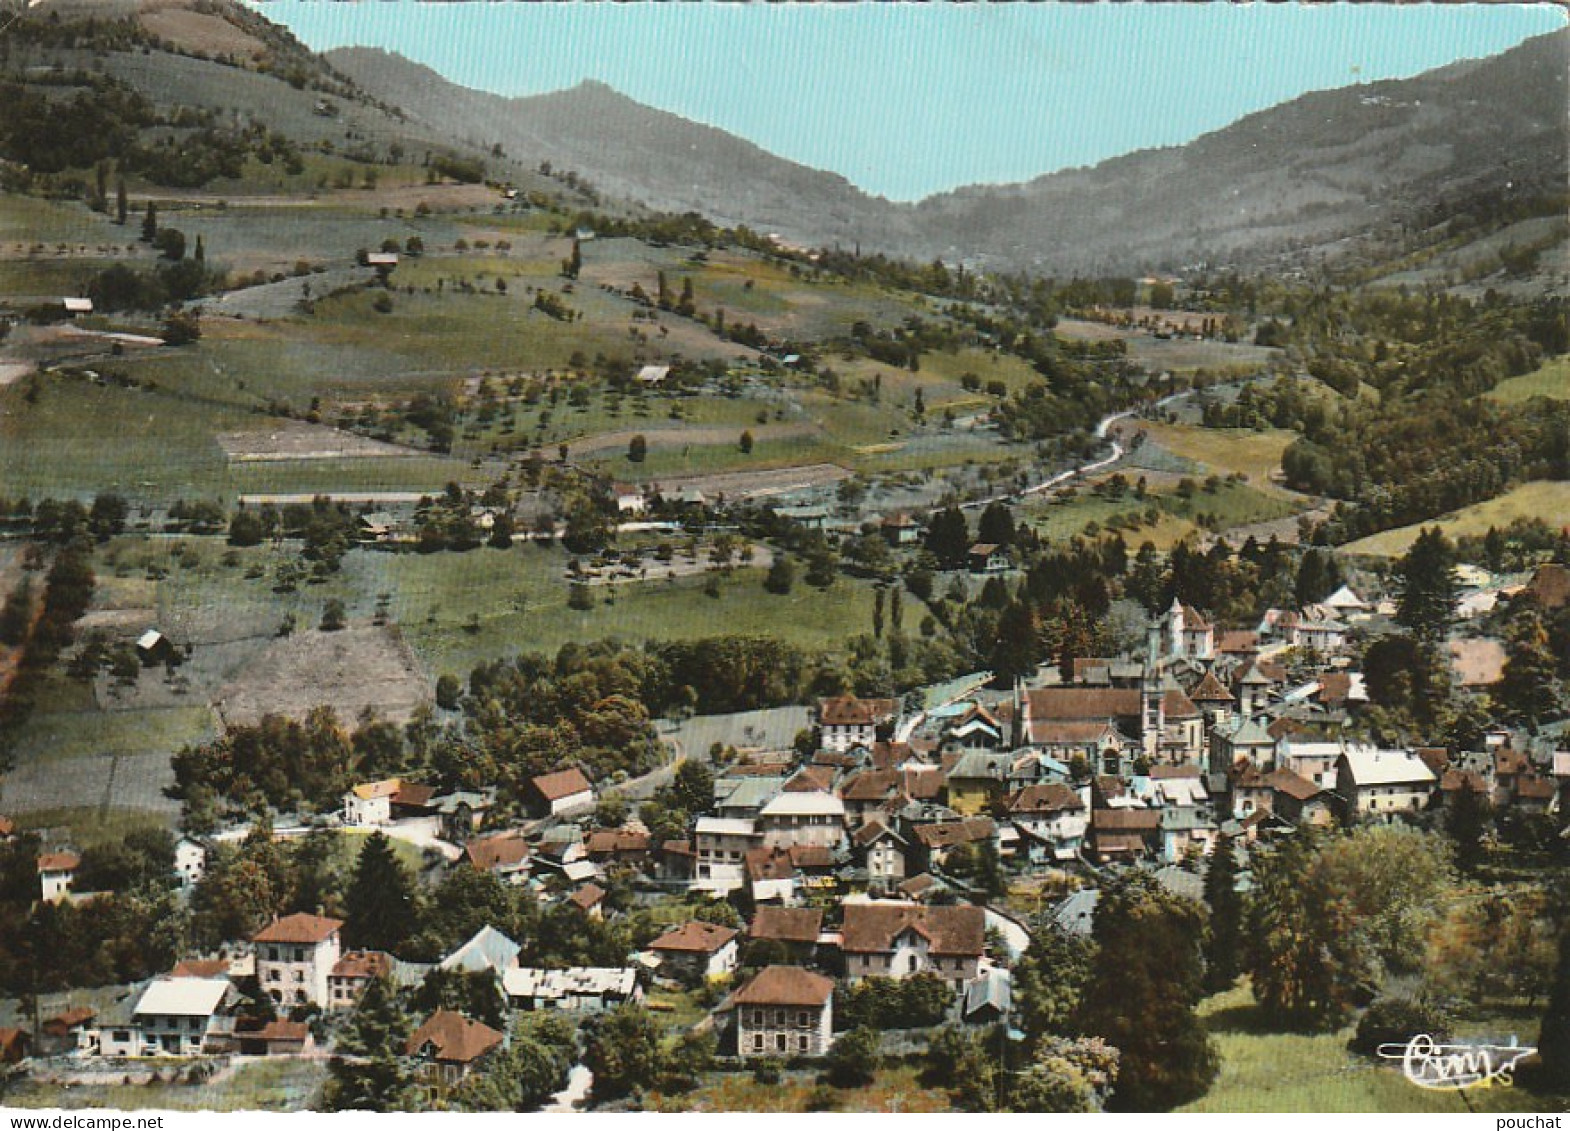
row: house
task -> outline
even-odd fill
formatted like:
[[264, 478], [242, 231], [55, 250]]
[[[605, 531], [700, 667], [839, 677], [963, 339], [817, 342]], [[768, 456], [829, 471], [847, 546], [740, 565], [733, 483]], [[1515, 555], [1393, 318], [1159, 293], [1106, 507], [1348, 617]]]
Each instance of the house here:
[[1163, 632], [1163, 648], [1167, 656], [1206, 660], [1213, 657], [1215, 650], [1214, 626], [1197, 610], [1174, 599], [1173, 604], [1160, 619], [1157, 626]]
[[91, 314], [94, 310], [94, 303], [91, 298], [85, 297], [66, 296], [61, 298], [61, 305], [67, 316], [73, 318], [83, 314]]
[[652, 845], [652, 837], [647, 831], [625, 828], [592, 830], [584, 841], [588, 858], [603, 863], [639, 863], [649, 856]]
[[845, 820], [845, 804], [839, 796], [825, 792], [781, 792], [768, 802], [759, 813], [756, 824], [763, 846], [770, 848], [797, 846], [811, 846], [837, 850], [844, 847], [846, 841]]
[[1012, 754], [981, 751], [970, 751], [960, 755], [947, 772], [945, 784], [945, 803], [958, 814], [975, 815], [988, 810], [1008, 793], [1008, 778], [1016, 758]]
[[819, 908], [766, 906], [758, 908], [747, 932], [748, 942], [772, 942], [784, 947], [797, 960], [810, 960], [814, 955], [822, 929], [823, 913]]
[[659, 961], [659, 973], [676, 979], [695, 982], [724, 976], [733, 972], [737, 966], [739, 930], [692, 919], [651, 942], [648, 949]]
[[427, 808], [437, 817], [441, 838], [460, 845], [481, 828], [494, 802], [493, 794], [470, 791], [457, 791], [432, 797]]
[[1097, 888], [1083, 888], [1069, 894], [1055, 906], [1050, 915], [1053, 927], [1067, 934], [1081, 938], [1090, 936], [1093, 929], [1094, 915], [1101, 893]]
[[531, 851], [521, 832], [508, 831], [470, 840], [464, 847], [464, 859], [476, 870], [493, 874], [508, 884], [521, 884], [529, 878]]
[[921, 524], [906, 513], [900, 512], [884, 518], [880, 525], [881, 534], [892, 547], [903, 547], [913, 545], [920, 541], [922, 530]]
[[259, 985], [275, 1004], [289, 1006], [313, 1004], [326, 1008], [330, 1003], [328, 980], [341, 955], [341, 920], [302, 913], [296, 913], [273, 921], [252, 936], [256, 961], [256, 977]]
[[472, 973], [490, 972], [498, 977], [507, 969], [515, 965], [522, 949], [520, 945], [492, 926], [487, 925], [476, 932], [471, 938], [447, 955], [439, 964], [439, 969]]
[[1159, 853], [1162, 843], [1161, 810], [1149, 808], [1093, 808], [1089, 828], [1089, 846], [1092, 853], [1102, 861], [1136, 858]]
[[949, 982], [956, 991], [976, 976], [985, 944], [985, 912], [974, 905], [924, 906], [909, 902], [875, 902], [844, 904], [841, 943], [847, 977], [853, 980], [876, 976], [900, 979], [923, 973], [933, 973]]
[[595, 804], [596, 796], [592, 785], [580, 769], [573, 767], [564, 770], [531, 778], [530, 786], [544, 815], [555, 815], [591, 807]]
[[358, 784], [343, 795], [342, 817], [345, 824], [356, 827], [385, 825], [390, 823], [392, 799], [402, 785], [398, 778]]
[[40, 1027], [40, 1053], [67, 1051], [86, 1046], [89, 1040], [89, 1026], [97, 1017], [95, 1010], [86, 1006], [75, 1006], [67, 1008], [60, 1013], [44, 1020]]
[[1373, 817], [1399, 812], [1416, 812], [1426, 807], [1437, 784], [1436, 775], [1420, 757], [1413, 753], [1401, 750], [1382, 750], [1364, 746], [1348, 746], [1340, 755], [1337, 765], [1337, 792], [1348, 817]]
[[227, 1012], [238, 1000], [238, 993], [228, 978], [159, 978], [148, 984], [134, 1006], [130, 1023], [124, 1026], [107, 1026], [87, 1035], [88, 1051], [107, 1057], [197, 1056], [218, 1050], [219, 1045], [226, 1044], [234, 1026]]
[[852, 849], [866, 870], [869, 883], [876, 887], [892, 887], [906, 878], [906, 856], [909, 850], [909, 843], [879, 818], [873, 818], [859, 828], [852, 837]]
[[993, 819], [986, 816], [975, 816], [958, 820], [916, 824], [911, 827], [910, 835], [915, 847], [916, 865], [923, 870], [942, 867], [951, 852], [963, 845], [981, 846], [996, 843], [998, 828]]
[[579, 887], [567, 898], [567, 903], [592, 919], [600, 920], [604, 918], [606, 890], [593, 882], [588, 882]]
[[1239, 762], [1246, 762], [1262, 770], [1273, 769], [1277, 763], [1277, 740], [1260, 720], [1246, 715], [1241, 715], [1213, 729], [1210, 734], [1208, 769], [1217, 773], [1227, 772]]
[[1294, 825], [1328, 826], [1335, 821], [1334, 796], [1318, 784], [1284, 767], [1279, 767], [1266, 776], [1272, 790], [1271, 813]]
[[1077, 792], [1064, 783], [1047, 783], [1028, 787], [1010, 796], [1006, 805], [1007, 816], [1028, 840], [1027, 855], [1033, 860], [1072, 860], [1082, 846], [1089, 821], [1087, 808]]
[[155, 628], [149, 628], [140, 635], [135, 643], [135, 649], [138, 657], [144, 666], [154, 666], [165, 663], [174, 658], [177, 652], [170, 639]]
[[504, 1042], [504, 1034], [451, 1010], [439, 1009], [423, 1022], [408, 1038], [405, 1045], [405, 1055], [420, 1062], [419, 1075], [431, 1086], [444, 1089], [458, 1084]]
[[392, 973], [392, 960], [390, 955], [382, 951], [354, 950], [344, 953], [329, 972], [327, 1008], [334, 1010], [353, 1008], [371, 981], [380, 978], [389, 978]]
[[1209, 855], [1219, 834], [1219, 822], [1213, 808], [1208, 804], [1198, 805], [1166, 805], [1157, 810], [1160, 816], [1160, 858], [1168, 864], [1178, 864], [1191, 854]]
[[204, 877], [207, 857], [207, 848], [203, 843], [189, 836], [182, 836], [176, 843], [174, 853], [174, 870], [183, 888], [190, 889]]
[[233, 1042], [240, 1055], [256, 1056], [299, 1056], [309, 1054], [315, 1047], [314, 1038], [307, 1022], [273, 1019], [259, 1025], [237, 1026], [233, 1034]]
[[857, 745], [871, 747], [876, 740], [878, 728], [892, 723], [898, 714], [898, 703], [892, 699], [859, 699], [854, 696], [843, 696], [821, 700], [818, 707], [819, 743], [822, 748], [836, 752], [843, 752]]
[[617, 1006], [642, 1000], [644, 994], [633, 967], [574, 967], [550, 970], [525, 967], [513, 967], [503, 972], [503, 989], [513, 1009], [527, 1011], [555, 1011], [585, 1014], [599, 1013]]
[[40, 886], [40, 898], [45, 902], [55, 903], [63, 901], [70, 893], [82, 859], [73, 851], [57, 851], [40, 855], [37, 860], [37, 869]]
[[737, 1055], [742, 1059], [765, 1057], [817, 1057], [825, 1054], [832, 1043], [832, 999], [834, 983], [831, 979], [797, 966], [767, 966], [732, 995], [737, 1031]]
[[669, 375], [671, 367], [666, 365], [646, 365], [641, 367], [636, 375], [636, 380], [646, 386], [653, 386], [663, 384]]
[[1012, 1005], [1011, 973], [1006, 969], [994, 967], [966, 985], [961, 1017], [967, 1024], [980, 1025], [994, 1025], [1007, 1021]]
[[945, 726], [943, 738], [945, 743], [957, 745], [962, 749], [999, 750], [1005, 745], [1005, 726], [990, 710], [978, 703], [972, 703], [964, 713]]
[[744, 861], [744, 867], [752, 900], [756, 906], [769, 902], [794, 903], [798, 892], [798, 874], [788, 848], [759, 847], [748, 852]]
[[1010, 557], [1006, 548], [996, 544], [978, 543], [970, 546], [966, 556], [967, 567], [970, 572], [980, 574], [995, 574], [1006, 572], [1010, 567]]
[[745, 855], [761, 842], [754, 820], [722, 817], [701, 817], [694, 826], [695, 884], [701, 890], [724, 894], [741, 887], [745, 883], [744, 864]]

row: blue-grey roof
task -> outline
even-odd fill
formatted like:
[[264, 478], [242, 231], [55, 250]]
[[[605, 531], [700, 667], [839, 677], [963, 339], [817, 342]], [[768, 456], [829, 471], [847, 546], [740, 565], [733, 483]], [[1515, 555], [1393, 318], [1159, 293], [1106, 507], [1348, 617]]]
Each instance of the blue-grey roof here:
[[1051, 913], [1052, 920], [1059, 928], [1072, 935], [1087, 936], [1091, 933], [1095, 910], [1101, 896], [1100, 889], [1088, 888], [1072, 893], [1059, 903]]

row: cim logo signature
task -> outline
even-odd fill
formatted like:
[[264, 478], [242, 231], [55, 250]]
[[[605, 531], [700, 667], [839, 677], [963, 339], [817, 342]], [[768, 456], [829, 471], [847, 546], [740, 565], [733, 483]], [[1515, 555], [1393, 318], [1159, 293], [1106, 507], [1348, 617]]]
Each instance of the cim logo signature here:
[[1383, 1044], [1375, 1051], [1383, 1059], [1400, 1061], [1405, 1078], [1417, 1086], [1434, 1090], [1458, 1090], [1476, 1087], [1496, 1086], [1507, 1087], [1513, 1085], [1515, 1069], [1519, 1061], [1538, 1051], [1533, 1047], [1519, 1045], [1513, 1036], [1509, 1045], [1478, 1043], [1439, 1044], [1429, 1034], [1417, 1034], [1405, 1044]]

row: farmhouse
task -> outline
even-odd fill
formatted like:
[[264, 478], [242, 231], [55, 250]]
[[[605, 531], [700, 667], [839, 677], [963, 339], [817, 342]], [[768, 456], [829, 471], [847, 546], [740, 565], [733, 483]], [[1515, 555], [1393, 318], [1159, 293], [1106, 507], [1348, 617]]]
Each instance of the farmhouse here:
[[737, 939], [740, 932], [733, 928], [692, 920], [664, 934], [649, 944], [648, 950], [659, 960], [658, 967], [661, 974], [682, 980], [699, 981], [729, 974], [736, 968], [738, 952]]
[[1337, 764], [1337, 791], [1349, 816], [1368, 817], [1401, 812], [1415, 812], [1426, 807], [1438, 780], [1432, 769], [1416, 754], [1401, 750], [1381, 750], [1370, 747], [1352, 746], [1342, 751]]
[[596, 798], [593, 786], [579, 768], [573, 767], [557, 772], [531, 778], [530, 786], [543, 815], [556, 815], [593, 806]]
[[823, 749], [835, 752], [844, 752], [857, 745], [870, 747], [877, 741], [877, 728], [892, 723], [898, 712], [898, 703], [891, 699], [858, 699], [854, 695], [821, 700], [818, 707], [819, 741]]
[[328, 1009], [352, 1009], [370, 982], [378, 978], [389, 978], [392, 972], [392, 960], [390, 955], [380, 951], [355, 950], [346, 952], [334, 965], [329, 974], [329, 992]]
[[193, 1056], [215, 1051], [232, 1034], [233, 1022], [227, 1011], [238, 1001], [238, 993], [227, 978], [161, 978], [150, 983], [138, 999], [128, 1026], [107, 1026], [87, 1035], [87, 1050], [108, 1057]]
[[459, 1084], [496, 1049], [503, 1044], [504, 1034], [451, 1010], [439, 1009], [424, 1021], [406, 1040], [405, 1055], [419, 1062], [418, 1073], [427, 1084], [436, 1088], [447, 1088]]
[[340, 934], [343, 921], [304, 913], [296, 913], [274, 921], [251, 937], [255, 947], [257, 980], [262, 990], [277, 1004], [291, 1006], [311, 1004], [326, 1007], [330, 1005], [329, 978], [341, 955]]
[[984, 947], [984, 913], [980, 907], [965, 905], [927, 907], [904, 902], [872, 902], [844, 904], [841, 947], [845, 957], [846, 976], [854, 980], [875, 976], [903, 978], [926, 972], [934, 973], [952, 983], [956, 989], [975, 976]]
[[832, 980], [798, 966], [768, 966], [746, 983], [732, 997], [737, 1029], [737, 1053], [742, 1059], [762, 1057], [818, 1057], [827, 1052], [832, 1042]]
[[44, 902], [57, 903], [67, 898], [70, 893], [81, 859], [74, 851], [58, 851], [40, 855], [36, 863], [40, 886], [40, 897]]
[[520, 967], [512, 967], [503, 972], [503, 988], [513, 1008], [526, 1011], [558, 1011], [578, 1013], [596, 1013], [624, 1004], [643, 1000], [643, 991], [637, 980], [637, 971], [631, 967], [577, 967], [555, 970]]

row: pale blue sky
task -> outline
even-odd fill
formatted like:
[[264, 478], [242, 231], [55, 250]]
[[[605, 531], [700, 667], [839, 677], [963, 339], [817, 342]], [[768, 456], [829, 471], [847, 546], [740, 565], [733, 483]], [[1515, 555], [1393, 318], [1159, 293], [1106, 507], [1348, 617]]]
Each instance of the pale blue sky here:
[[1546, 4], [1032, 4], [415, 3], [408, 0], [268, 0], [254, 6], [318, 50], [353, 44], [384, 47], [431, 66], [456, 83], [509, 95], [543, 93], [595, 78], [644, 103], [717, 126], [800, 163], [838, 172], [868, 191], [905, 201], [968, 183], [1017, 181], [1141, 148], [1177, 144], [1306, 91], [1407, 76], [1462, 58], [1488, 56], [1566, 24], [1564, 11]]

